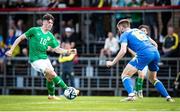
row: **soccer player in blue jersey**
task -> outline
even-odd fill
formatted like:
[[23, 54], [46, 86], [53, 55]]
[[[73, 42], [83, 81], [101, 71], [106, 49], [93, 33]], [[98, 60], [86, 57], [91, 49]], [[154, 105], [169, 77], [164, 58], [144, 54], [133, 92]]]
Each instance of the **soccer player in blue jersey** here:
[[[138, 73], [138, 77], [136, 79], [134, 91], [135, 89], [135, 92], [136, 96], [140, 98], [143, 98], [143, 84], [144, 78], [146, 75], [148, 71], [148, 66], [145, 66], [143, 70], [141, 72], [139, 69]], [[154, 45], [157, 49], [158, 47], [158, 46], [156, 42], [152, 39], [149, 37], [150, 32], [150, 28], [146, 25], [141, 25], [137, 28], [139, 29], [145, 33], [148, 37], [148, 38], [152, 45]], [[128, 51], [134, 56], [136, 56], [136, 53], [129, 48], [128, 47]]]
[[130, 23], [128, 19], [123, 19], [119, 21], [117, 25], [118, 30], [122, 33], [120, 38], [121, 48], [119, 52], [113, 61], [107, 61], [106, 63], [107, 67], [110, 67], [116, 64], [126, 53], [128, 48], [132, 49], [135, 53], [136, 51], [136, 57], [131, 60], [126, 66], [123, 71], [121, 75], [123, 86], [124, 84], [124, 87], [128, 93], [128, 97], [122, 101], [134, 101], [135, 99], [135, 94], [133, 88], [133, 86], [131, 80], [131, 76], [137, 72], [138, 70], [142, 71], [147, 64], [149, 69], [148, 73], [149, 79], [150, 81], [161, 94], [163, 96], [170, 102], [174, 102], [174, 101], [170, 96], [164, 86], [161, 81], [156, 78], [158, 69], [159, 71], [158, 63], [160, 59], [160, 56], [158, 51], [156, 47], [152, 45], [148, 38], [148, 36], [142, 31], [138, 29], [131, 29], [130, 27]]

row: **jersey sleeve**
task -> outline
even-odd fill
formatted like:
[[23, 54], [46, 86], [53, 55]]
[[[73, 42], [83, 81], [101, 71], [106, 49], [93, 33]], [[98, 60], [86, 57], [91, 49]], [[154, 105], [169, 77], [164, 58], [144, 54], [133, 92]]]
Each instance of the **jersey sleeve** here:
[[49, 46], [53, 48], [55, 48], [59, 46], [59, 43], [56, 38], [52, 35], [51, 36], [51, 41], [49, 42]]
[[27, 31], [25, 33], [26, 38], [29, 39], [33, 36], [34, 32], [34, 28], [35, 27], [31, 28]]
[[120, 37], [120, 38], [119, 42], [122, 43], [127, 43], [128, 41], [127, 37], [128, 39], [128, 37], [126, 32], [124, 32]]

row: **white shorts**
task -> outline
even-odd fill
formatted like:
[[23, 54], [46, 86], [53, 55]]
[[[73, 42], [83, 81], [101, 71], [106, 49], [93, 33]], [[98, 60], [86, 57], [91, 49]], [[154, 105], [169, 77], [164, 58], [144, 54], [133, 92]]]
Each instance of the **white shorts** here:
[[54, 69], [49, 59], [39, 59], [41, 60], [37, 60], [31, 63], [31, 65], [35, 70], [40, 72], [44, 74], [44, 73], [46, 69], [46, 68], [50, 68], [49, 69], [54, 71]]

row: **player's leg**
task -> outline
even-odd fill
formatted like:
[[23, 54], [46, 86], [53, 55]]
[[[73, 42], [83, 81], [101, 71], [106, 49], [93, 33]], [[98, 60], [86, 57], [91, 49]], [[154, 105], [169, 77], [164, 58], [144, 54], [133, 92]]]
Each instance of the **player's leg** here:
[[[61, 77], [58, 76], [54, 70], [54, 69], [51, 64], [48, 58], [46, 62], [46, 64], [49, 66], [45, 69], [44, 73], [45, 71], [46, 77], [46, 78], [54, 82], [54, 84], [60, 87], [65, 90], [65, 89], [69, 88], [68, 87]], [[79, 90], [77, 90], [76, 93], [79, 94]]]
[[133, 89], [133, 85], [131, 80], [131, 76], [137, 72], [137, 68], [136, 68], [130, 64], [127, 64], [124, 70], [123, 71], [122, 75], [121, 73], [122, 82], [124, 87], [128, 93], [128, 98], [127, 98], [121, 101], [131, 101], [135, 100], [134, 97], [135, 95]]
[[154, 57], [153, 61], [148, 64], [149, 71], [148, 72], [149, 79], [150, 81], [161, 94], [163, 96], [167, 99], [167, 101], [173, 102], [172, 98], [171, 98], [166, 89], [161, 81], [157, 79], [157, 71], [159, 70], [158, 63], [160, 59], [160, 56], [158, 52], [156, 53], [155, 53], [153, 57]]
[[46, 84], [48, 91], [48, 99], [51, 100], [55, 100], [53, 99], [57, 100], [60, 100], [60, 98], [55, 96], [55, 85], [53, 81], [51, 80], [47, 80]]
[[137, 94], [138, 97], [138, 93], [141, 91], [142, 91], [143, 82], [144, 78], [144, 72], [143, 71], [139, 71], [138, 69], [138, 77], [136, 79], [135, 86], [135, 90]]
[[54, 69], [49, 59], [46, 59], [46, 64], [47, 66], [44, 71], [45, 74], [47, 79], [51, 80], [55, 83], [54, 84], [64, 89], [67, 89], [68, 86], [66, 85], [62, 78], [58, 76], [54, 70]]
[[135, 87], [135, 92], [136, 96], [140, 97], [138, 98], [143, 98], [143, 88], [142, 90], [143, 86], [144, 77], [140, 77], [143, 75], [142, 71], [138, 71], [138, 77], [136, 78]]
[[131, 76], [137, 72], [139, 70], [143, 70], [146, 65], [148, 64], [151, 57], [144, 55], [146, 56], [138, 56], [133, 58], [128, 64], [125, 68], [123, 72], [121, 77], [122, 79], [123, 84], [128, 93], [129, 98], [131, 96], [135, 96], [133, 89], [133, 86], [131, 80]]
[[135, 91], [136, 95], [140, 98], [143, 98], [143, 84], [144, 78], [147, 73], [148, 69], [147, 65], [142, 71], [138, 70], [138, 78], [136, 78], [135, 86], [135, 90], [136, 92]]
[[[55, 85], [56, 85], [63, 88], [64, 89], [66, 88], [64, 88], [66, 85], [61, 78], [56, 75], [56, 73], [48, 68], [46, 68], [45, 71], [45, 76], [47, 80], [47, 84], [48, 92], [49, 96], [48, 97], [49, 100], [60, 100], [60, 98], [55, 96]], [[58, 80], [57, 80], [59, 77], [59, 81], [62, 83], [57, 83]], [[56, 83], [54, 80], [52, 79], [56, 79]]]
[[51, 96], [55, 96], [55, 86], [54, 82], [50, 80], [46, 80], [46, 84], [48, 91], [48, 95]]
[[[44, 73], [45, 69], [45, 68], [49, 68], [46, 61], [48, 60], [43, 60], [41, 59], [36, 61], [32, 63], [31, 64], [31, 65], [35, 70], [40, 72], [44, 74], [44, 76], [46, 76], [45, 71]], [[46, 77], [47, 81], [46, 82], [46, 86], [48, 90], [48, 96], [49, 94], [48, 99], [56, 99], [55, 94], [55, 84], [54, 83], [50, 78]], [[53, 69], [52, 67], [51, 69]]]
[[67, 89], [68, 86], [66, 85], [62, 79], [58, 76], [57, 75], [54, 70], [49, 69], [51, 68], [46, 68], [44, 73], [47, 74], [45, 76], [47, 80], [53, 81], [55, 85], [56, 85], [64, 89]]
[[[39, 60], [38, 60], [32, 63], [31, 64], [34, 69], [42, 73], [43, 73], [47, 80], [47, 83], [46, 83], [48, 91], [48, 99], [56, 99], [55, 94], [55, 84], [56, 84], [53, 80], [53, 78], [57, 76], [55, 72], [54, 73], [54, 69], [51, 64], [49, 60], [50, 59], [41, 59]], [[63, 81], [61, 81], [62, 85], [63, 85]], [[64, 84], [65, 86], [63, 87], [67, 86]]]
[[154, 85], [158, 92], [160, 92], [162, 96], [164, 96], [167, 100], [168, 101], [173, 102], [172, 98], [171, 97], [168, 93], [166, 89], [161, 81], [157, 79], [157, 72], [155, 71], [149, 71], [148, 74], [150, 82]]

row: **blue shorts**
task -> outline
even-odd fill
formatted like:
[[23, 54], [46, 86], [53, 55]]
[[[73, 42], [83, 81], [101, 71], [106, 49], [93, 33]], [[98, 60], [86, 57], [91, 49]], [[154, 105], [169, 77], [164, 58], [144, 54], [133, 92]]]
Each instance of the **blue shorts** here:
[[149, 70], [152, 71], [157, 71], [159, 70], [158, 63], [160, 59], [160, 55], [158, 51], [150, 51], [152, 52], [148, 52], [137, 56], [132, 59], [129, 63], [130, 64], [135, 67], [139, 70], [143, 71], [141, 70], [143, 70], [145, 66], [148, 66]]

